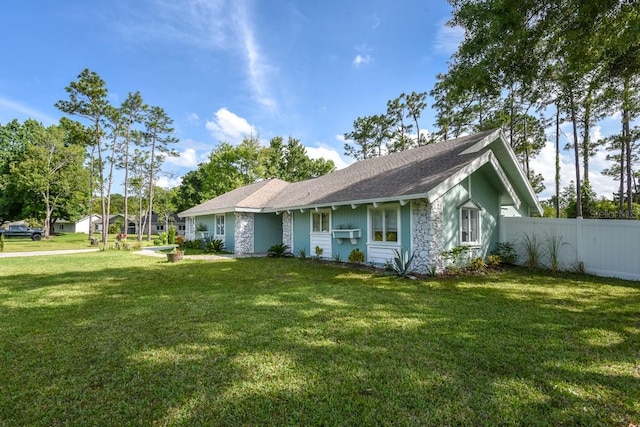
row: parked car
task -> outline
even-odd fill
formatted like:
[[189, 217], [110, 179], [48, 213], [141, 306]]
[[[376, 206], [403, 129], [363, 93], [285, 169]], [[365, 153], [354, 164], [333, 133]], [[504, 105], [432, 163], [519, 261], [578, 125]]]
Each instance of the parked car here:
[[30, 238], [35, 241], [41, 240], [44, 234], [44, 230], [40, 228], [31, 228], [25, 225], [10, 225], [8, 228], [0, 229], [0, 233], [6, 238]]

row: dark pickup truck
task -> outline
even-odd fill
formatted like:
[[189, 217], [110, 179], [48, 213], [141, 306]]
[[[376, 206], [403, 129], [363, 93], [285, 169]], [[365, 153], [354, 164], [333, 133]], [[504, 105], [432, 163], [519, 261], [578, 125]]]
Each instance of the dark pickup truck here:
[[44, 230], [37, 228], [31, 228], [27, 226], [23, 225], [11, 225], [5, 229], [0, 229], [0, 233], [6, 238], [30, 238], [35, 241], [41, 240], [44, 234]]

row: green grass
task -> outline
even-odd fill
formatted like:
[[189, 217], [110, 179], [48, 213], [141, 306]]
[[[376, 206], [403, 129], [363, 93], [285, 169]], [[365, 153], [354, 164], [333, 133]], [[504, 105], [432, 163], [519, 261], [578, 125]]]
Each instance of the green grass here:
[[[32, 241], [31, 239], [15, 238], [5, 239], [4, 252], [18, 252], [41, 251], [80, 249], [87, 249], [91, 248], [88, 235], [80, 233], [68, 233], [52, 236], [48, 239], [43, 239], [39, 241]], [[109, 235], [108, 244], [110, 246], [114, 245], [116, 234]], [[143, 236], [142, 246], [152, 245], [154, 241], [148, 241]], [[137, 242], [135, 236], [128, 237], [128, 243]], [[93, 238], [101, 238], [101, 235], [94, 233]]]
[[127, 252], [112, 251], [50, 258], [0, 259], [0, 425], [409, 425], [626, 425], [640, 423], [640, 293], [639, 283], [574, 275], [553, 276], [521, 269], [475, 277], [414, 281], [294, 259], [241, 259], [212, 262], [185, 261], [176, 264]]

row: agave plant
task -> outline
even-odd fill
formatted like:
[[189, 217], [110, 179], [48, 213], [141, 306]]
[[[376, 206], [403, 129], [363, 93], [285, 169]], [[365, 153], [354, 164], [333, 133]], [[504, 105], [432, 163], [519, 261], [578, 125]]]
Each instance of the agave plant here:
[[408, 251], [399, 252], [397, 249], [394, 249], [394, 259], [392, 260], [391, 267], [398, 277], [405, 278], [410, 277], [411, 267], [414, 258], [414, 254], [409, 255]]

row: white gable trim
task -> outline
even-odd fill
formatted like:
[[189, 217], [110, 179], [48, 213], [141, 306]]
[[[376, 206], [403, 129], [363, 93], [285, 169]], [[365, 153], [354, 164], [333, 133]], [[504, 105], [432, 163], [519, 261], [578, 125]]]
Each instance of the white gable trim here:
[[503, 184], [510, 196], [513, 201], [515, 206], [519, 209], [521, 205], [521, 202], [515, 190], [508, 179], [504, 171], [495, 157], [495, 156], [491, 151], [490, 161], [499, 178]]
[[430, 202], [441, 197], [452, 188], [462, 182], [481, 167], [488, 163], [492, 166], [501, 182], [515, 205], [519, 208], [521, 203], [515, 190], [506, 176], [495, 156], [492, 151], [487, 151], [479, 157], [457, 172], [427, 193], [427, 198]]
[[497, 129], [497, 130], [488, 135], [459, 154], [459, 155], [463, 155], [475, 153], [479, 152], [482, 149], [486, 147], [491, 143], [497, 139], [503, 138], [501, 129]]
[[[498, 129], [472, 146], [465, 150], [459, 154], [468, 154], [477, 152], [488, 146], [488, 145], [497, 140], [504, 146], [509, 156], [510, 161], [515, 165], [519, 175], [519, 177], [525, 184], [527, 192], [534, 204], [538, 214], [542, 215], [543, 210], [535, 193], [528, 179], [521, 168], [513, 150], [509, 145], [502, 130]], [[503, 177], [501, 177], [502, 180], [506, 179], [506, 176], [502, 170]], [[516, 207], [520, 207], [520, 202], [518, 202]]]
[[442, 182], [427, 193], [427, 199], [431, 202], [441, 197], [453, 187], [460, 183], [479, 168], [490, 160], [491, 152], [487, 151], [482, 155], [471, 162], [466, 166]]

